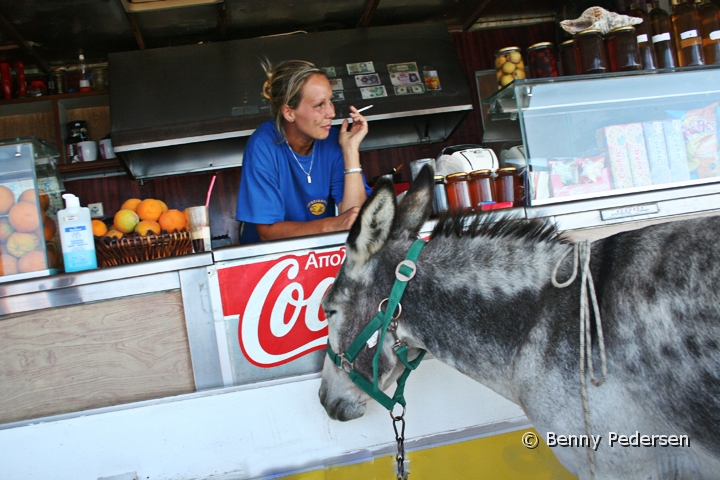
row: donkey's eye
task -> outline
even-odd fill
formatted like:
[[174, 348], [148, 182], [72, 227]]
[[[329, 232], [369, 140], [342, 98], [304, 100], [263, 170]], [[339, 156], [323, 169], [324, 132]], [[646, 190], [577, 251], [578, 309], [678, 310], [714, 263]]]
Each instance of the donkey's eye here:
[[327, 319], [328, 319], [335, 315], [338, 312], [335, 310], [325, 310], [325, 315]]

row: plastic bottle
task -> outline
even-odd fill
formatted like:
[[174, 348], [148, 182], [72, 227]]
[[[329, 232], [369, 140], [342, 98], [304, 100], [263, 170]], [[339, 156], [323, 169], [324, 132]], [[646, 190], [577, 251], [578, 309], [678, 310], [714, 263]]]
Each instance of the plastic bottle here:
[[79, 87], [79, 92], [84, 92], [91, 91], [91, 87], [89, 78], [88, 73], [88, 68], [85, 62], [85, 58], [83, 53], [80, 53], [79, 56], [78, 70], [80, 74]]
[[702, 3], [698, 7], [698, 14], [704, 54], [706, 64], [720, 64], [720, 8], [708, 0], [696, 0], [696, 5]]
[[653, 0], [652, 4], [653, 8], [649, 11], [648, 15], [651, 37], [656, 55], [657, 64], [658, 68], [674, 68], [678, 66], [678, 62], [673, 39], [671, 20], [670, 15], [660, 7], [658, 0]]
[[691, 1], [681, 0], [670, 0], [673, 7], [671, 18], [674, 32], [674, 38], [680, 67], [691, 66], [704, 65], [704, 58], [700, 34], [700, 30], [696, 10]]
[[656, 55], [649, 34], [649, 26], [648, 15], [642, 8], [640, 2], [632, 2], [628, 14], [630, 16], [641, 18], [643, 22], [634, 26], [636, 31], [638, 47], [640, 53], [642, 66], [643, 70], [653, 70], [657, 68], [657, 64]]
[[24, 63], [20, 61], [13, 63], [16, 69], [17, 87], [17, 96], [20, 98], [27, 97], [27, 85], [25, 75], [24, 67]]
[[64, 263], [66, 273], [74, 272], [97, 268], [97, 262], [89, 208], [80, 207], [79, 198], [72, 194], [62, 194], [65, 201], [66, 208], [57, 212], [57, 217]]

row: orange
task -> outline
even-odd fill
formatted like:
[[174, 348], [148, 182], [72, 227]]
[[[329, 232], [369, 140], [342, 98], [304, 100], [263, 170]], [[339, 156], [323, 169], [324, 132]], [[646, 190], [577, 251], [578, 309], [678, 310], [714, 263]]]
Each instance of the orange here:
[[187, 220], [185, 214], [176, 209], [170, 209], [162, 214], [159, 219], [159, 224], [162, 230], [166, 231], [171, 233], [177, 230], [180, 231], [187, 227]]
[[51, 218], [46, 216], [43, 219], [44, 238], [46, 241], [50, 241], [54, 238], [57, 228], [55, 221]]
[[161, 200], [156, 200], [161, 204], [162, 208], [163, 213], [164, 212], [168, 211], [168, 207], [166, 203]]
[[12, 255], [5, 253], [3, 253], [1, 258], [2, 262], [3, 271], [4, 275], [12, 275], [18, 273], [18, 262], [17, 258]]
[[10, 209], [15, 203], [15, 195], [13, 191], [6, 186], [0, 185], [0, 214], [7, 214]]
[[38, 249], [40, 245], [40, 240], [38, 236], [31, 233], [15, 232], [8, 238], [7, 247], [9, 253], [17, 258], [21, 257], [28, 252]]
[[135, 211], [128, 209], [121, 209], [116, 213], [114, 217], [114, 221], [113, 225], [114, 229], [122, 233], [129, 233], [133, 232], [140, 219], [138, 215]]
[[16, 231], [9, 222], [7, 218], [0, 218], [0, 243], [6, 243], [9, 237]]
[[93, 233], [94, 236], [102, 236], [106, 234], [108, 230], [107, 226], [106, 225], [103, 221], [95, 219], [91, 221]]
[[142, 236], [147, 236], [152, 232], [158, 236], [161, 232], [161, 228], [157, 221], [151, 220], [142, 220], [136, 225], [135, 232]]
[[111, 238], [120, 239], [123, 237], [123, 233], [118, 231], [114, 229], [109, 229], [104, 236], [107, 238]]
[[136, 211], [137, 207], [141, 202], [143, 200], [136, 198], [130, 198], [123, 203], [120, 208], [123, 209], [129, 209], [135, 211]]
[[18, 270], [23, 273], [48, 269], [44, 252], [40, 250], [33, 250], [23, 255], [18, 261]]
[[141, 220], [152, 220], [157, 221], [163, 212], [163, 203], [157, 200], [153, 199], [146, 199], [138, 204], [136, 211]]
[[10, 208], [8, 218], [11, 225], [19, 232], [31, 232], [37, 229], [40, 225], [40, 218], [37, 205], [26, 201], [22, 201], [17, 203]]
[[[49, 208], [50, 199], [46, 192], [45, 193], [42, 189], [38, 189], [38, 195], [40, 202], [41, 211], [44, 212]], [[18, 201], [24, 201], [34, 203], [36, 203], [35, 190], [33, 189], [24, 190], [18, 198]]]

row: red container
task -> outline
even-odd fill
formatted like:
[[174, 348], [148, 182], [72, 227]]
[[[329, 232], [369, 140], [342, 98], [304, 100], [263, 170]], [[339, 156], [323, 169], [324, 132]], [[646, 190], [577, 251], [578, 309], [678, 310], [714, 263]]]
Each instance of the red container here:
[[549, 42], [541, 42], [530, 46], [528, 49], [528, 60], [531, 78], [541, 78], [554, 77], [558, 76], [557, 62], [554, 50], [554, 45]]

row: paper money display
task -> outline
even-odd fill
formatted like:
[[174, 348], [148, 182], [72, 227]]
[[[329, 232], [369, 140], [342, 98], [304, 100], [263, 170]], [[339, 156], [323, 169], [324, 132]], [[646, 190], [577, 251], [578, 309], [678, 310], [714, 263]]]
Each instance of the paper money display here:
[[363, 62], [347, 64], [346, 65], [349, 75], [364, 74], [371, 73], [375, 73], [375, 69], [372, 61], [367, 62]]
[[361, 94], [363, 99], [369, 99], [381, 97], [387, 97], [387, 92], [384, 86], [380, 85], [380, 86], [367, 87], [361, 88]]
[[441, 90], [441, 86], [439, 77], [436, 70], [423, 70], [424, 81], [426, 86], [428, 90]]
[[343, 91], [333, 91], [332, 93], [331, 102], [343, 101], [345, 100], [344, 93]]
[[422, 81], [419, 72], [409, 72], [405, 73], [391, 73], [390, 78], [392, 85], [405, 85], [421, 83]]
[[417, 72], [418, 68], [416, 62], [403, 62], [405, 63], [388, 64], [387, 66], [389, 74], [398, 73], [403, 73], [412, 71]]
[[415, 84], [411, 85], [400, 85], [394, 86], [395, 94], [398, 95], [408, 95], [421, 94], [425, 92], [425, 87], [421, 84]]
[[372, 74], [360, 75], [355, 75], [355, 82], [358, 87], [364, 87], [377, 85], [381, 85], [380, 76], [376, 73]]
[[330, 78], [338, 76], [336, 74], [336, 72], [335, 67], [323, 67], [322, 69], [326, 75], [326, 76]]
[[331, 89], [334, 91], [339, 90], [343, 90], [343, 83], [342, 79], [337, 78], [339, 79], [330, 79]]

